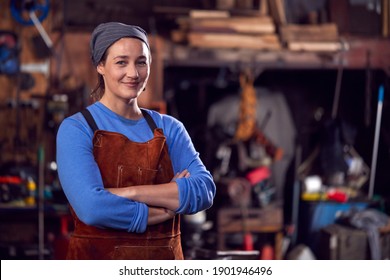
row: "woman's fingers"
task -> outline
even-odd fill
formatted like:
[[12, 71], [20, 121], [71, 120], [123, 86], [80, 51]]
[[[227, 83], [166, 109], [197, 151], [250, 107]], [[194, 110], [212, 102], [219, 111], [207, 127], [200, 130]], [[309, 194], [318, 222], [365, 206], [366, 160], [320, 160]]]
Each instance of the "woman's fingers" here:
[[189, 178], [190, 176], [190, 174], [188, 170], [186, 169], [182, 171], [175, 174], [176, 175], [172, 178], [174, 179], [185, 178]]

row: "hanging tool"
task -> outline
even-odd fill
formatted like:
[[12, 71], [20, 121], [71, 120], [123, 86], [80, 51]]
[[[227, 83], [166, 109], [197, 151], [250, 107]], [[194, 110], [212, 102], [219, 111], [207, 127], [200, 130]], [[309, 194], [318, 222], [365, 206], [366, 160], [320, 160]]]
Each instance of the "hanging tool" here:
[[[11, 14], [16, 21], [25, 26], [34, 25], [38, 31], [49, 51], [53, 54], [53, 44], [50, 38], [43, 27], [41, 23], [48, 15], [50, 7], [49, 0], [10, 0], [10, 6]], [[20, 108], [19, 108], [21, 89], [21, 70], [26, 70], [22, 64], [16, 73], [17, 77], [16, 109], [16, 125], [15, 146], [19, 148], [20, 144]], [[50, 71], [46, 71], [47, 73]]]
[[18, 74], [20, 67], [20, 61], [19, 57], [20, 51], [20, 47], [18, 37], [15, 33], [10, 31], [0, 30], [0, 74], [13, 75]]
[[[274, 160], [280, 160], [283, 155], [283, 150], [280, 148], [275, 146], [262, 131], [262, 128], [257, 127], [257, 117], [256, 119], [257, 111], [256, 112], [258, 103], [256, 90], [254, 86], [254, 80], [253, 71], [247, 69], [240, 74], [240, 85], [242, 90], [240, 99], [239, 116], [238, 124], [236, 130], [234, 137], [236, 141], [246, 141], [252, 139], [257, 143], [263, 146], [267, 154]], [[269, 115], [266, 116], [266, 121], [268, 121], [267, 117], [269, 117]], [[264, 129], [265, 124], [261, 125]]]
[[239, 141], [245, 141], [252, 137], [256, 127], [256, 111], [257, 101], [256, 92], [253, 85], [254, 81], [251, 71], [248, 69], [240, 74], [240, 83], [242, 90], [240, 104], [239, 115], [239, 119], [235, 135], [235, 139]]
[[378, 149], [380, 130], [382, 111], [384, 96], [384, 86], [382, 85], [379, 87], [378, 100], [376, 123], [374, 141], [373, 151], [371, 165], [371, 170], [369, 187], [368, 198], [372, 200], [374, 190], [375, 176], [377, 159]]
[[[50, 7], [50, 1], [48, 0], [36, 1], [38, 0], [11, 0], [10, 3], [11, 14], [14, 18], [18, 22], [23, 25], [33, 25], [34, 23], [29, 14], [31, 12], [39, 15], [37, 18], [40, 22], [44, 20], [48, 15]], [[28, 16], [26, 16], [26, 11], [27, 13]]]
[[[48, 15], [50, 7], [49, 0], [39, 1], [35, 0], [11, 0], [10, 6], [12, 15], [14, 19], [23, 25], [34, 25], [40, 34], [42, 38], [49, 50], [52, 50], [53, 44], [49, 36], [43, 27], [41, 23]], [[25, 14], [27, 14], [28, 18], [25, 17]]]

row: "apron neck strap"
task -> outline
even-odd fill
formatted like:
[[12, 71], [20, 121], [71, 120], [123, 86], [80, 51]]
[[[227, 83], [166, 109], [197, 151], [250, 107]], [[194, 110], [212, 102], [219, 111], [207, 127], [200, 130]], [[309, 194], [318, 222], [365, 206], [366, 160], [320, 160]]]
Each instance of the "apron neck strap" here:
[[142, 109], [141, 110], [141, 111], [149, 126], [153, 133], [154, 131], [157, 127], [157, 126], [155, 122], [148, 112], [146, 110]]
[[82, 114], [93, 131], [94, 132], [99, 129], [98, 128], [98, 127], [92, 115], [88, 109], [85, 109], [81, 111]]
[[[94, 132], [99, 129], [92, 115], [88, 109], [85, 109], [81, 111], [82, 114], [93, 131]], [[157, 127], [156, 123], [147, 111], [143, 109], [141, 109], [141, 111], [149, 126], [152, 132], [154, 132], [154, 131]]]

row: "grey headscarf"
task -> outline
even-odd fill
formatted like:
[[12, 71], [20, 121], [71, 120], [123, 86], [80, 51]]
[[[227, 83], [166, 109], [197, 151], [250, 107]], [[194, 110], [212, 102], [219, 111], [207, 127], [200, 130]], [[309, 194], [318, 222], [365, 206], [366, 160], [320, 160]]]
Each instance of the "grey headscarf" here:
[[106, 23], [103, 23], [97, 26], [93, 32], [91, 37], [90, 44], [91, 56], [93, 64], [97, 66], [101, 60], [106, 50], [114, 43], [118, 40], [124, 37], [129, 37], [136, 38], [144, 42], [148, 47], [150, 49], [148, 41], [147, 34], [141, 27], [133, 25], [127, 25], [122, 23], [116, 22], [110, 22]]

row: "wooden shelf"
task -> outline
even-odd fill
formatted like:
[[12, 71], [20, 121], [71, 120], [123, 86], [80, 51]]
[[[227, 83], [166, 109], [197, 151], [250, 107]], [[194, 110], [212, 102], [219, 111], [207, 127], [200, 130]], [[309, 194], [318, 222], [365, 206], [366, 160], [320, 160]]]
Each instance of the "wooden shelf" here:
[[369, 65], [371, 69], [382, 69], [390, 76], [390, 40], [381, 38], [345, 38], [346, 50], [341, 52], [316, 52], [290, 51], [286, 50], [274, 51], [270, 50], [260, 51], [244, 49], [218, 49], [196, 48], [183, 45], [173, 44], [170, 46], [164, 57], [164, 66], [193, 67], [222, 67], [222, 66], [234, 68], [247, 67], [252, 67], [264, 69], [338, 69], [341, 58], [344, 69], [364, 69]]

